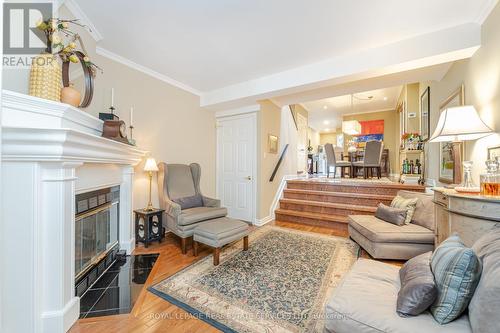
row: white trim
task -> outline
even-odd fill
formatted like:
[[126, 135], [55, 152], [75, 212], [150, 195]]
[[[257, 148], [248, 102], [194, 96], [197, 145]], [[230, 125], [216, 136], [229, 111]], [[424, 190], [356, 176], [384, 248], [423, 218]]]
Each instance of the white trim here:
[[225, 110], [216, 112], [215, 115], [216, 118], [231, 117], [229, 116], [241, 115], [251, 113], [259, 112], [260, 110], [260, 106], [259, 104], [255, 104], [253, 105], [247, 106], [235, 109]]
[[72, 0], [65, 0], [60, 3], [60, 6], [65, 5], [66, 7], [76, 19], [79, 19], [80, 23], [88, 27], [89, 33], [96, 42], [103, 40], [103, 37], [96, 27], [93, 23], [76, 2]]
[[258, 126], [257, 111], [238, 114], [216, 118], [216, 198], [220, 198], [220, 190], [219, 181], [222, 177], [221, 173], [221, 169], [219, 161], [220, 152], [219, 147], [220, 134], [220, 130], [219, 121], [226, 121], [232, 119], [250, 118], [253, 122], [255, 126], [254, 131], [255, 129], [253, 140], [253, 150], [254, 162], [252, 168], [252, 202], [252, 215], [250, 223], [257, 223], [257, 187], [258, 149], [257, 147], [258, 143]]
[[281, 180], [280, 184], [276, 192], [270, 207], [270, 213], [269, 211], [270, 216], [274, 219], [275, 217], [275, 210], [278, 209], [280, 199], [282, 198], [283, 192], [286, 187], [287, 183], [288, 180], [297, 178], [297, 175], [284, 175]]
[[80, 314], [80, 297], [72, 297], [62, 310], [52, 311], [48, 311], [41, 314], [41, 318], [42, 322], [43, 332], [54, 332], [61, 331], [61, 328], [65, 332], [69, 330], [73, 324], [77, 321]]
[[273, 216], [269, 215], [261, 219], [256, 219], [254, 225], [259, 227], [264, 225], [274, 220], [274, 214]]
[[122, 64], [145, 74], [153, 77], [159, 80], [186, 91], [198, 96], [201, 96], [202, 93], [198, 90], [174, 79], [167, 76], [145, 66], [139, 64], [135, 62], [97, 45], [96, 50], [97, 54]]
[[475, 20], [472, 21], [475, 22], [481, 25], [483, 25], [486, 20], [493, 10], [497, 4], [499, 0], [490, 0], [485, 3], [485, 4], [481, 9]]

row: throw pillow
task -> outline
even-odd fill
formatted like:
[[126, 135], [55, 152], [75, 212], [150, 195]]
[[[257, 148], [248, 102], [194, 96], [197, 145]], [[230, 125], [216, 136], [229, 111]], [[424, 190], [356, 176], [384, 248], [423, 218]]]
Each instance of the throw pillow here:
[[203, 207], [203, 200], [201, 195], [198, 194], [193, 196], [180, 198], [174, 199], [172, 199], [172, 201], [180, 205], [182, 210], [197, 207]]
[[467, 307], [473, 295], [480, 278], [481, 272], [481, 264], [478, 257], [473, 250], [465, 246], [458, 235], [454, 234], [438, 246], [435, 250], [431, 260], [431, 266], [438, 292], [437, 299], [431, 307], [431, 312], [437, 322], [441, 324], [445, 324], [450, 322], [460, 316]]
[[434, 302], [437, 296], [437, 290], [433, 275], [430, 267], [430, 263], [432, 252], [427, 252], [411, 259], [405, 263], [399, 272], [401, 284], [401, 288], [398, 293], [397, 304], [397, 312], [401, 317], [414, 316], [419, 315], [430, 307]]
[[406, 199], [398, 195], [392, 200], [392, 201], [390, 206], [394, 208], [405, 209], [406, 209], [407, 213], [406, 215], [405, 224], [409, 224], [411, 222], [418, 200], [418, 198], [416, 198]]
[[383, 204], [384, 203], [379, 203], [379, 204], [375, 213], [375, 217], [390, 223], [400, 226], [405, 225], [405, 222], [407, 213], [407, 209], [402, 209], [390, 207]]

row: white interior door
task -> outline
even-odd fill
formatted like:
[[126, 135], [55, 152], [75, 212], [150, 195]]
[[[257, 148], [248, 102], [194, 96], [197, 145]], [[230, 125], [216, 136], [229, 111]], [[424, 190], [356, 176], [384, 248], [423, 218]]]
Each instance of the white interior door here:
[[222, 205], [228, 209], [228, 216], [233, 218], [251, 222], [255, 219], [256, 167], [256, 143], [257, 139], [256, 132], [256, 114], [249, 114], [218, 118], [217, 121], [217, 188], [218, 196], [221, 200]]

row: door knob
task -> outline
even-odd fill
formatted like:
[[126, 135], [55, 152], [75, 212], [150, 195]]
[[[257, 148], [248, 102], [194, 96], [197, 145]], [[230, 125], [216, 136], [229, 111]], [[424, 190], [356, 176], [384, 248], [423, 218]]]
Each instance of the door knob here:
[[247, 176], [246, 179], [248, 180], [252, 180], [252, 177], [251, 176]]

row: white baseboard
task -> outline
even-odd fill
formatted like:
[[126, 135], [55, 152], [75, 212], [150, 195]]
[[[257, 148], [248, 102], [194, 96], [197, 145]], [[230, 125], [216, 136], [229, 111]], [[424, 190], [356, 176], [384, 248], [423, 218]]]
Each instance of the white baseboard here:
[[262, 226], [274, 220], [274, 215], [269, 215], [261, 219], [256, 219], [256, 222], [253, 224], [257, 226]]
[[270, 216], [274, 219], [275, 215], [274, 214], [275, 210], [278, 208], [280, 199], [282, 198], [282, 195], [287, 183], [287, 180], [292, 179], [296, 179], [298, 175], [286, 175], [282, 177], [280, 184], [276, 192], [270, 207], [269, 217]]
[[67, 332], [76, 321], [77, 321], [80, 314], [80, 297], [72, 297], [70, 301], [67, 303], [63, 309], [54, 311], [46, 312], [41, 314], [42, 324], [42, 332]]

